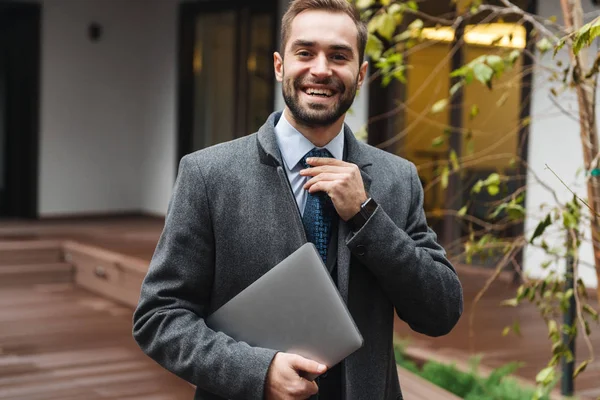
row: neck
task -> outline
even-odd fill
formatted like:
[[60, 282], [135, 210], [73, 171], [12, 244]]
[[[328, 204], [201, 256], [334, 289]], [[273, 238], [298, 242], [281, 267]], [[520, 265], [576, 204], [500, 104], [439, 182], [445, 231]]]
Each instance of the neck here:
[[288, 108], [283, 109], [285, 117], [289, 123], [313, 144], [317, 147], [324, 147], [340, 133], [344, 120], [344, 116], [342, 116], [336, 121], [333, 124], [325, 126], [314, 126], [303, 124], [295, 120]]

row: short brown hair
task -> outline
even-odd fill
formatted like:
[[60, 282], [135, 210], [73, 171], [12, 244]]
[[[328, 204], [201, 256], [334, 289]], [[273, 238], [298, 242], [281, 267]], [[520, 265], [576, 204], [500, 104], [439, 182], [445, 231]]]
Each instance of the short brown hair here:
[[281, 30], [281, 54], [284, 55], [286, 44], [289, 38], [291, 25], [294, 18], [303, 11], [312, 10], [321, 10], [340, 13], [344, 13], [351, 17], [355, 24], [358, 31], [357, 42], [359, 57], [359, 66], [363, 62], [368, 33], [366, 26], [361, 20], [359, 12], [349, 0], [292, 0], [282, 19]]

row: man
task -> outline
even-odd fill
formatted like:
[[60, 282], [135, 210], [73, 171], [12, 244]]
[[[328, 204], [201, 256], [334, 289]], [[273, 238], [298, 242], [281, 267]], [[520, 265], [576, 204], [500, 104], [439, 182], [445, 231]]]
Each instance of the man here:
[[[142, 288], [139, 304], [134, 315], [134, 335], [141, 348], [162, 366], [197, 386], [196, 399], [305, 399], [319, 392], [320, 399], [401, 399], [392, 344], [394, 311], [416, 331], [435, 336], [448, 333], [462, 314], [462, 289], [454, 270], [426, 222], [422, 206], [423, 191], [414, 165], [400, 158], [357, 141], [348, 127], [343, 125], [344, 116], [366, 76], [367, 63], [363, 61], [367, 32], [347, 0], [294, 0], [283, 18], [281, 53], [274, 53], [274, 66], [287, 106], [282, 113], [274, 113], [257, 133], [183, 157], [162, 234]], [[204, 319], [307, 241], [314, 241], [363, 337], [365, 345], [336, 366], [323, 366], [299, 356], [250, 346], [207, 328]], [[330, 368], [316, 383], [302, 378], [303, 373], [319, 374]]]

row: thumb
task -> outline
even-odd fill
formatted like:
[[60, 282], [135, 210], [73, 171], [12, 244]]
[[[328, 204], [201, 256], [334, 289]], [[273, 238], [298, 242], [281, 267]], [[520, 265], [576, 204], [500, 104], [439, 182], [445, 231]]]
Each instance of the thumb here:
[[296, 370], [303, 371], [307, 372], [311, 374], [321, 374], [328, 370], [326, 366], [315, 361], [310, 360], [296, 354], [291, 360], [291, 366]]

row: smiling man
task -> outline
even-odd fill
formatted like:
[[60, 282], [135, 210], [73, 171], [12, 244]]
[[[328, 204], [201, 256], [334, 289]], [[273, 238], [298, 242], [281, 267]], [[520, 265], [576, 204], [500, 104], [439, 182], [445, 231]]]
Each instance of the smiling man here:
[[[394, 312], [414, 330], [434, 337], [448, 333], [460, 318], [463, 306], [461, 285], [434, 233], [428, 228], [423, 209], [423, 191], [413, 163], [357, 141], [343, 120], [366, 76], [367, 64], [363, 58], [368, 32], [347, 0], [294, 0], [282, 19], [281, 52], [273, 54], [276, 77], [281, 82], [286, 109], [272, 114], [257, 133], [183, 157], [164, 228], [142, 288], [139, 303], [134, 315], [134, 336], [141, 348], [162, 366], [197, 386], [196, 399], [304, 399], [314, 396], [322, 400], [345, 399], [402, 399], [392, 347]], [[205, 324], [205, 318], [306, 242], [313, 241], [348, 307], [364, 339], [364, 346], [336, 366], [324, 366], [300, 356], [251, 346], [214, 331]], [[322, 374], [315, 383], [302, 378], [305, 373]]]

